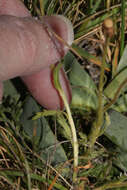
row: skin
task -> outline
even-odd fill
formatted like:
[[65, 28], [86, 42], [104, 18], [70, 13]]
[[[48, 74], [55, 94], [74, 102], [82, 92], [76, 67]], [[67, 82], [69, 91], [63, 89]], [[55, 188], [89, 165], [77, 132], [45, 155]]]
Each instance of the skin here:
[[[73, 41], [73, 31], [71, 23], [66, 19], [62, 16], [45, 16], [40, 20], [36, 20], [33, 18], [20, 0], [0, 0], [0, 64], [0, 100], [2, 97], [2, 81], [10, 79], [15, 77], [20, 76], [28, 88], [31, 93], [39, 103], [43, 106], [48, 109], [63, 109], [63, 103], [57, 91], [54, 87], [52, 77], [52, 72], [50, 68], [50, 65], [58, 63], [61, 58], [66, 54], [68, 49], [59, 41], [55, 37], [52, 32], [53, 31], [63, 39], [70, 45]], [[60, 82], [69, 102], [71, 101], [71, 89], [67, 77], [62, 67], [60, 74]]]

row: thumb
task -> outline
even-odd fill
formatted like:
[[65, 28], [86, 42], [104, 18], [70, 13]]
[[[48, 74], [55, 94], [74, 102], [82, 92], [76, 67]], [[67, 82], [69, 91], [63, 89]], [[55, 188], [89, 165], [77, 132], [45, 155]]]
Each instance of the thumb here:
[[[63, 102], [58, 92], [54, 87], [53, 83], [52, 72], [49, 66], [48, 68], [43, 69], [35, 74], [22, 77], [23, 80], [27, 86], [29, 90], [38, 102], [39, 103], [48, 109], [62, 109], [63, 107]], [[57, 16], [47, 17], [47, 16], [42, 18], [45, 19], [42, 21], [46, 22], [51, 29], [64, 39], [65, 39], [67, 43], [71, 45], [71, 44], [73, 41], [74, 36], [73, 35], [73, 31], [71, 23], [66, 19], [62, 16]], [[68, 101], [70, 104], [71, 98], [71, 89], [66, 75], [63, 69], [61, 69], [60, 72], [60, 82], [61, 86], [65, 93]], [[61, 56], [61, 57], [67, 52], [67, 48], [62, 45], [64, 44], [61, 44], [61, 48], [58, 43], [56, 46], [57, 50]], [[51, 58], [51, 54], [50, 53], [48, 57], [49, 59]], [[54, 59], [54, 63], [56, 62]]]
[[[24, 76], [32, 74], [39, 71], [44, 68], [59, 61], [65, 54], [67, 50], [62, 43], [58, 41], [52, 33], [51, 30], [55, 32], [60, 36], [67, 42], [72, 43], [73, 36], [73, 32], [72, 27], [68, 21], [65, 21], [62, 16], [49, 16], [43, 18], [44, 24], [38, 20], [36, 20], [30, 17], [21, 18], [12, 16], [2, 15], [4, 16], [0, 16], [0, 59], [0, 81], [6, 80], [12, 78], [19, 76]], [[52, 24], [49, 23], [52, 22]]]
[[0, 15], [10, 15], [20, 17], [31, 16], [29, 12], [26, 7], [25, 7], [21, 1], [22, 0], [0, 0]]
[[[30, 90], [32, 94], [37, 100], [40, 104], [48, 108], [52, 109], [61, 108], [60, 103], [58, 106], [58, 102], [60, 102], [60, 98], [57, 93], [51, 82], [50, 73], [50, 69], [48, 68], [43, 71], [42, 69], [48, 65], [55, 63], [67, 52], [67, 48], [64, 47], [62, 43], [60, 43], [56, 40], [54, 36], [50, 36], [46, 29], [47, 27], [55, 32], [71, 45], [73, 38], [73, 31], [71, 23], [70, 24], [68, 20], [61, 16], [43, 17], [42, 22], [41, 28], [39, 22], [35, 23], [35, 20], [29, 18], [23, 19], [5, 16], [0, 18], [0, 25], [5, 29], [6, 27], [6, 31], [0, 30], [0, 34], [4, 35], [2, 38], [2, 42], [0, 49], [2, 49], [2, 55], [0, 65], [2, 69], [0, 73], [0, 81], [15, 77], [16, 76], [23, 76], [22, 78], [25, 83]], [[24, 6], [22, 2], [18, 0], [0, 0], [0, 15], [12, 15], [22, 17], [26, 17], [30, 16], [29, 12]], [[60, 79], [61, 85], [70, 101], [70, 88], [69, 83], [65, 75], [64, 71], [62, 71]], [[45, 100], [46, 94], [52, 94], [52, 102]], [[45, 82], [43, 83], [46, 79], [50, 84], [50, 88], [46, 88], [44, 91]], [[39, 85], [40, 89], [40, 93], [36, 93], [33, 89]], [[2, 83], [0, 83], [0, 100], [2, 95]], [[42, 91], [44, 95], [42, 97]]]
[[[54, 87], [53, 80], [53, 74], [51, 69], [49, 68], [51, 67], [48, 67], [35, 74], [29, 76], [23, 77], [22, 78], [25, 83], [27, 86], [29, 90], [38, 102], [39, 103], [45, 107], [45, 108], [50, 109], [63, 109], [64, 105], [63, 106], [63, 101], [60, 96], [58, 92]], [[59, 74], [60, 82], [61, 86], [65, 93], [68, 101], [69, 103], [71, 100], [71, 89], [67, 78], [65, 73], [63, 69], [61, 69]]]

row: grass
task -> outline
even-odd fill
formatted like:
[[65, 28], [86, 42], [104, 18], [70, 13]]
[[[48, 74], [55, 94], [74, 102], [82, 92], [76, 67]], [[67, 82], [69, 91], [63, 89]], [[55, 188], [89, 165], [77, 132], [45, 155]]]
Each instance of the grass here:
[[[119, 139], [120, 133], [117, 134], [118, 142], [113, 138], [109, 138], [110, 134], [106, 135], [105, 131], [111, 123], [111, 116], [108, 110], [116, 102], [123, 87], [126, 83], [126, 77], [121, 78], [121, 84], [116, 88], [119, 90], [109, 89], [116, 92], [111, 100], [106, 93], [106, 99], [104, 91], [116, 74], [119, 61], [123, 54], [126, 43], [126, 25], [127, 19], [126, 15], [127, 7], [127, 2], [124, 0], [113, 0], [95, 1], [91, 0], [87, 1], [65, 0], [24, 0], [25, 4], [33, 16], [37, 16], [39, 19], [41, 15], [61, 14], [69, 18], [73, 24], [75, 36], [74, 42], [70, 50], [71, 54], [62, 61], [65, 65], [72, 87], [73, 97], [71, 107], [66, 103], [66, 99], [62, 93], [62, 89], [59, 85], [58, 72], [54, 72], [54, 77], [56, 81], [56, 86], [60, 92], [61, 96], [64, 100], [67, 111], [48, 111], [39, 106], [33, 99], [28, 99], [28, 93], [25, 88], [23, 93], [15, 88], [14, 81], [9, 84], [10, 86], [6, 88], [3, 102], [0, 106], [0, 189], [33, 190], [66, 190], [70, 189], [81, 190], [100, 190], [113, 189], [120, 190], [127, 189], [126, 164], [126, 158], [124, 155], [126, 146], [123, 142], [122, 163], [117, 159], [120, 153]], [[106, 35], [103, 27], [103, 23], [106, 18], [111, 18], [113, 22], [113, 30], [114, 36], [109, 39]], [[93, 75], [89, 76], [95, 67], [100, 76], [95, 86], [94, 79]], [[125, 106], [126, 93], [122, 92], [120, 97], [124, 97], [124, 104]], [[85, 72], [87, 63], [90, 66], [86, 69], [89, 75]], [[77, 149], [76, 144], [77, 139], [79, 145]], [[122, 113], [126, 116], [126, 109]], [[77, 78], [74, 77], [77, 72]], [[71, 128], [73, 128], [73, 136], [72, 133]], [[105, 45], [105, 41], [109, 42]], [[58, 40], [61, 40], [58, 36]]]

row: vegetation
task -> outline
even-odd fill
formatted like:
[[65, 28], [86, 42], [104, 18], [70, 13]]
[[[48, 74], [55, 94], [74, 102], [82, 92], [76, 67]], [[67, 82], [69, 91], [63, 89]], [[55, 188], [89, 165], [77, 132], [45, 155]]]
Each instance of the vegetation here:
[[[66, 190], [70, 189], [79, 190], [105, 190], [111, 189], [122, 190], [127, 189], [127, 91], [126, 87], [127, 81], [127, 48], [126, 44], [127, 36], [127, 18], [126, 14], [127, 10], [127, 2], [123, 0], [63, 0], [24, 0], [24, 3], [30, 11], [32, 15], [39, 18], [44, 15], [61, 14], [67, 17], [73, 23], [75, 39], [70, 50], [53, 72], [54, 84], [64, 102], [65, 107], [65, 111], [46, 110], [38, 105], [36, 101], [32, 98], [19, 79], [15, 79], [10, 81], [6, 81], [4, 85], [4, 97], [3, 102], [0, 106], [0, 189], [43, 190]], [[62, 64], [67, 72], [72, 88], [72, 101], [69, 107], [65, 95], [59, 83], [59, 70]], [[22, 85], [22, 90], [16, 87]]]

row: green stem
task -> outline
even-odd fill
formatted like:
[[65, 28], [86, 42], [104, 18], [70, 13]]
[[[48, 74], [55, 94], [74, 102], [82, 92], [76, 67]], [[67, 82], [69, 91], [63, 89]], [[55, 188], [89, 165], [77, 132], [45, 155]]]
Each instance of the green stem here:
[[99, 137], [102, 124], [103, 124], [104, 109], [103, 98], [103, 93], [104, 79], [105, 63], [106, 56], [107, 52], [107, 48], [109, 40], [109, 38], [107, 38], [104, 48], [103, 58], [101, 68], [100, 79], [99, 83], [98, 98], [98, 106], [97, 115], [97, 119], [93, 124], [91, 131], [88, 137], [89, 143], [89, 149], [87, 150], [87, 154], [89, 154], [93, 148], [97, 138]]
[[121, 33], [121, 41], [120, 54], [120, 58], [122, 55], [124, 50], [124, 46], [125, 34], [124, 36], [125, 28], [125, 6], [126, 8], [125, 0], [122, 0], [122, 5], [121, 10], [122, 16], [122, 20]]
[[43, 0], [39, 0], [40, 4], [40, 6], [41, 16], [44, 16], [44, 4]]
[[62, 88], [61, 87], [59, 80], [59, 72], [62, 65], [63, 64], [58, 64], [55, 68], [53, 74], [54, 83], [55, 87], [58, 91], [63, 101], [67, 112], [69, 124], [70, 124], [72, 135], [73, 148], [74, 158], [74, 167], [73, 178], [73, 182], [76, 182], [77, 178], [77, 173], [76, 169], [78, 166], [78, 156], [79, 152], [78, 147], [78, 141], [77, 137], [76, 130], [73, 119], [72, 117], [70, 108], [65, 94]]
[[107, 0], [107, 5], [106, 6], [109, 11], [109, 9], [111, 4], [111, 0]]
[[67, 101], [66, 97], [63, 91], [59, 91], [60, 95], [62, 98], [64, 102], [65, 107], [68, 115], [68, 119], [71, 129], [73, 142], [74, 156], [74, 166], [73, 181], [75, 182], [77, 178], [77, 174], [76, 169], [78, 166], [78, 152], [79, 154], [78, 147], [78, 142], [77, 137], [76, 130], [73, 119], [71, 113], [70, 108]]

